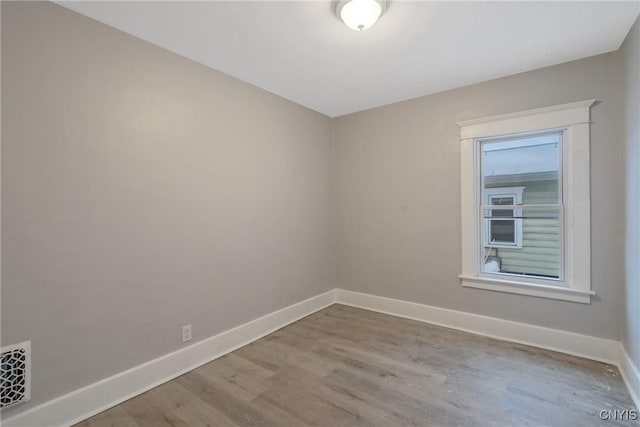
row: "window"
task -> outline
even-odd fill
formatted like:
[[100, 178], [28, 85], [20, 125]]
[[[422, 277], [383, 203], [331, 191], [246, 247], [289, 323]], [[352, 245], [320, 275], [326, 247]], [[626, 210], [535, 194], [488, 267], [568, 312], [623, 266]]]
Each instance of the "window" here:
[[[507, 248], [511, 247], [518, 248], [522, 248], [522, 229], [521, 210], [517, 209], [493, 209], [487, 213], [490, 215], [485, 223], [484, 236], [484, 246], [490, 248]], [[495, 206], [510, 206], [522, 204], [522, 195], [525, 187], [493, 187], [485, 188], [483, 200], [484, 205]]]
[[591, 294], [590, 274], [589, 117], [592, 100], [493, 117], [461, 122], [462, 244], [463, 269], [460, 278], [463, 286], [578, 302], [590, 303]]

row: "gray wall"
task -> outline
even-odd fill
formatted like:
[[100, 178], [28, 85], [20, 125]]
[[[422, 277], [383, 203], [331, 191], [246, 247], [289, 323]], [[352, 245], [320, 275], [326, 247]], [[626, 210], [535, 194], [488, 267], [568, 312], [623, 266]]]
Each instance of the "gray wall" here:
[[[620, 115], [620, 60], [616, 52], [495, 80], [349, 115], [334, 120], [339, 285], [347, 289], [607, 338], [618, 339], [623, 273], [622, 239], [623, 235]], [[592, 285], [598, 296], [588, 305], [460, 287], [458, 276], [461, 270], [460, 225], [460, 148], [457, 121], [582, 100], [596, 98], [602, 102], [592, 108], [591, 170], [592, 204]]]
[[11, 414], [180, 348], [181, 325], [192, 324], [196, 341], [335, 287], [328, 217], [331, 126], [326, 117], [50, 3], [2, 3], [2, 257], [2, 345], [30, 339], [33, 346], [33, 401], [3, 415]]
[[626, 204], [625, 215], [625, 264], [624, 314], [621, 340], [636, 366], [640, 369], [640, 19], [635, 23], [622, 48], [624, 94], [623, 99], [623, 128], [624, 150], [623, 157], [625, 176], [625, 186], [624, 199]]

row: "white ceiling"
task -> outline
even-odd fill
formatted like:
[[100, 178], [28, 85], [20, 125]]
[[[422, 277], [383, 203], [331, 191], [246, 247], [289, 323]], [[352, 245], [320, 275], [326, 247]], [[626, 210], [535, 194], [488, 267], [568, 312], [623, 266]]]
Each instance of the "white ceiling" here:
[[330, 1], [247, 2], [243, 1], [183, 2], [58, 2], [63, 6], [332, 117], [538, 68], [611, 51], [618, 49], [640, 11], [639, 1], [621, 2], [427, 2], [391, 0], [387, 11], [376, 25], [361, 33], [350, 30], [339, 21], [334, 12], [335, 3]]

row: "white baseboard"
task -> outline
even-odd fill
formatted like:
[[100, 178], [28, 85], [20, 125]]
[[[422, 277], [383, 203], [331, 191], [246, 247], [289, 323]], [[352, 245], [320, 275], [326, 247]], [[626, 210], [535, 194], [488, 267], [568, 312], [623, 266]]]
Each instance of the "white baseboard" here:
[[617, 365], [628, 387], [637, 407], [640, 407], [640, 374], [619, 342], [575, 333], [416, 303], [339, 289], [334, 289], [264, 316], [184, 348], [82, 388], [3, 420], [2, 424], [7, 427], [30, 426], [67, 426], [81, 421], [254, 341], [270, 333], [334, 303], [338, 303], [500, 339], [548, 349]]
[[621, 342], [619, 345], [620, 359], [618, 366], [620, 372], [629, 390], [629, 392], [635, 404], [636, 409], [640, 410], [640, 371], [630, 358]]
[[617, 365], [619, 356], [619, 342], [575, 333], [490, 317], [459, 311], [356, 292], [336, 289], [336, 302], [343, 304], [392, 315], [495, 338], [552, 350]]
[[172, 379], [254, 341], [287, 325], [330, 305], [335, 302], [335, 291], [332, 290], [284, 308], [199, 342], [82, 388], [15, 415], [1, 421], [5, 427], [30, 426], [66, 426], [74, 424]]

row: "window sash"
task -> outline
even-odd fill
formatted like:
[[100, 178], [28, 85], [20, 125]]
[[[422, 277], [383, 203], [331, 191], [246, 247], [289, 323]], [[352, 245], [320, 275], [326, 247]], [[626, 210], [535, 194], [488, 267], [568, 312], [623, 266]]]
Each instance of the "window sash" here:
[[479, 186], [479, 194], [484, 203], [487, 201], [486, 195], [491, 195], [490, 191], [492, 187], [486, 187], [484, 172], [485, 167], [484, 162], [483, 148], [485, 144], [490, 144], [519, 138], [539, 136], [554, 134], [559, 134], [558, 149], [559, 154], [558, 165], [558, 204], [565, 204], [565, 198], [564, 173], [565, 153], [566, 147], [565, 142], [567, 135], [567, 127], [559, 127], [557, 128], [543, 129], [504, 135], [500, 135], [476, 139], [474, 141], [475, 148], [474, 152], [476, 157], [475, 162], [478, 168], [477, 171], [478, 176], [476, 181]]
[[[474, 139], [476, 162], [477, 166], [476, 185], [478, 216], [476, 229], [479, 234], [475, 250], [476, 254], [476, 276], [503, 279], [507, 276], [510, 280], [525, 283], [532, 283], [556, 286], [567, 286], [565, 279], [565, 239], [564, 208], [565, 192], [563, 176], [564, 152], [565, 148], [566, 128], [541, 129], [534, 131]], [[558, 200], [556, 204], [542, 204], [528, 205], [522, 204], [522, 191], [526, 190], [524, 186], [514, 187], [521, 190], [509, 191], [507, 187], [502, 187], [500, 191], [492, 191], [493, 187], [486, 187], [484, 172], [484, 148], [485, 144], [489, 144], [521, 138], [551, 134], [558, 134]], [[531, 208], [559, 210], [558, 216], [559, 226], [559, 277], [540, 278], [532, 275], [503, 273], [484, 273], [484, 254], [487, 247], [502, 249], [514, 248], [521, 249], [523, 245], [523, 209], [533, 209]], [[490, 221], [485, 221], [484, 211], [488, 209], [490, 213], [493, 209], [514, 210], [514, 236], [516, 243], [497, 242], [490, 244]], [[490, 205], [491, 197], [498, 195], [513, 196], [517, 202], [512, 205]]]
[[[548, 204], [527, 205], [523, 204], [516, 205], [501, 205], [498, 207], [506, 209], [513, 209], [514, 213], [513, 220], [536, 219], [546, 219], [558, 221], [559, 266], [558, 271], [558, 278], [550, 277], [541, 277], [533, 275], [502, 272], [489, 273], [484, 271], [484, 264], [486, 256], [490, 251], [486, 248], [506, 249], [514, 247], [512, 246], [484, 245], [489, 240], [487, 235], [488, 227], [484, 225], [487, 219], [491, 219], [491, 215], [487, 216], [497, 205], [480, 205], [478, 211], [478, 224], [483, 224], [483, 226], [478, 227], [481, 235], [478, 241], [482, 243], [476, 247], [476, 276], [486, 278], [503, 279], [507, 278], [515, 282], [567, 287], [565, 276], [566, 244], [565, 223], [565, 207], [561, 204], [552, 205]], [[526, 210], [539, 211], [545, 211], [557, 213], [557, 217], [543, 216], [536, 214], [527, 215]]]

